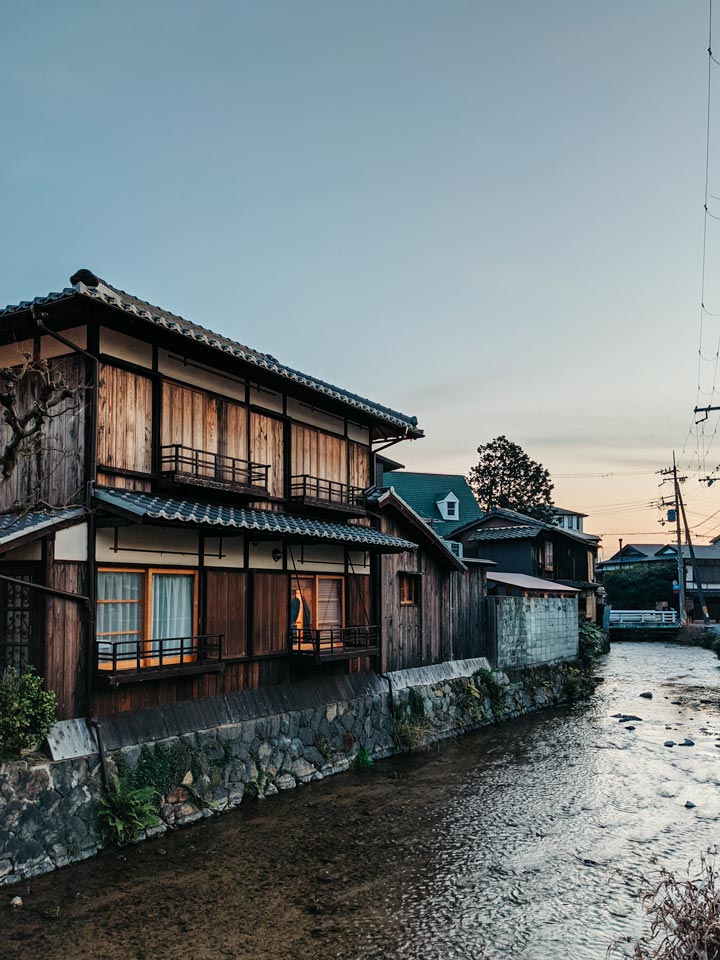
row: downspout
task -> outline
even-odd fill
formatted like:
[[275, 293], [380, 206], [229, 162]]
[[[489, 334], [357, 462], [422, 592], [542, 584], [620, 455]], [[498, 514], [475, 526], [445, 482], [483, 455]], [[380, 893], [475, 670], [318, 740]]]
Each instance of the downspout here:
[[87, 584], [88, 604], [86, 648], [87, 663], [86, 678], [87, 689], [86, 694], [88, 714], [91, 710], [94, 673], [94, 659], [96, 624], [95, 529], [94, 513], [91, 509], [93, 490], [97, 477], [97, 415], [99, 391], [99, 358], [60, 334], [48, 328], [44, 322], [49, 316], [47, 312], [38, 310], [36, 306], [32, 304], [31, 313], [41, 333], [53, 338], [91, 362], [93, 369], [90, 425], [85, 435], [89, 440], [88, 453], [90, 460], [90, 467], [86, 484], [85, 497], [88, 527], [87, 550]]
[[98, 748], [101, 764], [102, 778], [104, 787], [107, 793], [110, 788], [110, 781], [107, 763], [107, 757], [104, 746], [104, 742], [101, 723], [97, 718], [93, 717], [88, 721], [88, 725], [94, 730]]
[[377, 675], [388, 683], [388, 687], [390, 714], [393, 719], [395, 716], [395, 705], [394, 694], [391, 677], [386, 673], [380, 673]]

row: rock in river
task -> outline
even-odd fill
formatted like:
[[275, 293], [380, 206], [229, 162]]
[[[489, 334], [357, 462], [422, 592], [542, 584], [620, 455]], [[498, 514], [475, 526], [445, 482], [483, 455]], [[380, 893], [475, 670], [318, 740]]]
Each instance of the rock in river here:
[[689, 738], [685, 738], [680, 744], [679, 742], [679, 746], [694, 746], [695, 742], [691, 739]]
[[644, 692], [640, 694], [640, 698], [650, 699], [654, 698], [652, 692]]
[[672, 747], [675, 745], [675, 741], [671, 740], [667, 740], [663, 743], [665, 747]]

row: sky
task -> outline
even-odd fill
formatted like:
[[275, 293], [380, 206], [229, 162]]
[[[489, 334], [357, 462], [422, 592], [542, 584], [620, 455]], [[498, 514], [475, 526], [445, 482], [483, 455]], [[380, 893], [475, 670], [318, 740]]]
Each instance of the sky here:
[[[697, 394], [707, 103], [707, 0], [515, 0], [288, 0], [121, 0], [30, 0], [21, 4], [0, 0], [0, 302], [12, 303], [62, 288], [76, 269], [87, 266], [108, 282], [300, 368], [419, 418], [427, 438], [394, 449], [409, 469], [465, 473], [477, 460], [476, 446], [505, 433], [554, 475], [556, 503], [588, 513], [586, 529], [603, 535], [606, 557], [624, 540], [665, 542], [673, 534], [654, 507], [661, 470], [678, 450], [691, 526], [699, 543], [720, 532], [720, 487], [698, 483], [720, 464], [717, 413], [688, 436]], [[706, 307], [700, 368], [701, 402], [712, 399], [720, 323], [720, 221], [708, 220]], [[720, 197], [720, 65], [710, 127], [710, 191]]]

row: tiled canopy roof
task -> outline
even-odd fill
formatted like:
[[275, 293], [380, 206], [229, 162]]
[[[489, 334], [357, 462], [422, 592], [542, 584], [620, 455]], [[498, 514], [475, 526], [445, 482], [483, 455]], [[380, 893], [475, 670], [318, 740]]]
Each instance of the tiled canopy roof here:
[[163, 497], [126, 490], [98, 488], [94, 493], [95, 498], [102, 504], [122, 512], [155, 521], [179, 522], [216, 528], [249, 531], [297, 540], [311, 540], [315, 542], [332, 542], [389, 552], [399, 552], [416, 549], [416, 543], [389, 535], [369, 527], [329, 522], [270, 511], [240, 508], [233, 506]]
[[0, 548], [11, 548], [14, 541], [31, 537], [31, 535], [44, 533], [57, 526], [82, 517], [86, 511], [81, 507], [70, 507], [61, 509], [36, 511], [20, 514], [8, 514], [0, 516]]
[[469, 537], [469, 540], [473, 542], [495, 540], [520, 539], [532, 539], [539, 535], [545, 527], [537, 526], [524, 525], [520, 526], [504, 526], [480, 528]]
[[270, 372], [332, 399], [348, 405], [403, 432], [408, 438], [419, 438], [425, 434], [418, 426], [416, 417], [411, 417], [316, 378], [302, 373], [283, 364], [271, 355], [259, 352], [124, 292], [95, 277], [88, 271], [80, 271], [72, 279], [77, 281], [74, 287], [0, 309], [0, 317], [73, 297], [84, 297], [121, 310], [153, 325], [180, 334], [188, 339], [233, 356], [247, 363]]

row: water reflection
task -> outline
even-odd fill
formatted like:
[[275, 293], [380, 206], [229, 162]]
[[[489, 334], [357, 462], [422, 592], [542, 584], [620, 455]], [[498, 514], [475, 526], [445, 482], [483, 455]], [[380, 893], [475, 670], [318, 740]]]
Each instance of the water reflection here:
[[[637, 894], [639, 874], [657, 864], [679, 867], [719, 839], [720, 675], [717, 657], [706, 651], [661, 644], [617, 644], [599, 669], [606, 678], [589, 704], [545, 713], [469, 735], [426, 754], [387, 760], [370, 771], [333, 778], [262, 804], [256, 804], [122, 854], [101, 858], [30, 883], [25, 915], [8, 917], [8, 957], [91, 957], [96, 960], [150, 956], [237, 957], [328, 957], [413, 960], [464, 958], [542, 960], [602, 960], [612, 939], [637, 933], [641, 918]], [[642, 718], [631, 723], [618, 722], [619, 712]], [[688, 737], [693, 747], [662, 746]]]

